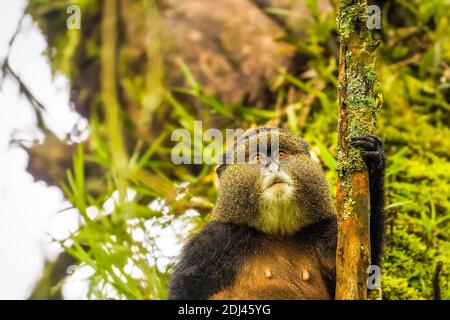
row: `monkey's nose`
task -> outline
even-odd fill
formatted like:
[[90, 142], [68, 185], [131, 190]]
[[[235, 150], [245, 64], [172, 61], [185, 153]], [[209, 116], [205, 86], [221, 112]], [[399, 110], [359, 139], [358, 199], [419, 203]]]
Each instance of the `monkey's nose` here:
[[279, 163], [278, 163], [274, 161], [269, 161], [265, 166], [266, 170], [267, 170], [271, 173], [275, 173], [279, 171], [280, 168]]

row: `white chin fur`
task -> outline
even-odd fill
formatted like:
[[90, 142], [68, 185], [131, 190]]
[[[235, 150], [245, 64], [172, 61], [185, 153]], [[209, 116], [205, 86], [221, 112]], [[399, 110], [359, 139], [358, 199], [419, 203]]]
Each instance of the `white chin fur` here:
[[265, 189], [262, 194], [260, 200], [260, 214], [257, 226], [262, 232], [270, 234], [289, 235], [294, 233], [300, 229], [303, 225], [307, 224], [306, 217], [302, 213], [295, 200], [295, 189], [292, 185], [285, 183], [279, 183]]

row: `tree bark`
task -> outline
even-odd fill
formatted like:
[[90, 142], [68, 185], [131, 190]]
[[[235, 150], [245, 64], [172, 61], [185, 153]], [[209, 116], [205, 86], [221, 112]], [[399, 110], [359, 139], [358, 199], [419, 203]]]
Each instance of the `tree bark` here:
[[350, 146], [350, 139], [360, 136], [374, 133], [377, 108], [374, 97], [374, 84], [375, 80], [373, 51], [377, 44], [372, 38], [367, 26], [367, 0], [340, 0], [337, 22], [340, 38], [339, 81], [338, 93], [339, 97], [338, 156], [337, 212], [338, 216], [338, 238], [336, 264], [336, 299], [367, 299], [367, 276], [366, 271], [370, 263], [370, 206], [368, 173], [358, 150]]

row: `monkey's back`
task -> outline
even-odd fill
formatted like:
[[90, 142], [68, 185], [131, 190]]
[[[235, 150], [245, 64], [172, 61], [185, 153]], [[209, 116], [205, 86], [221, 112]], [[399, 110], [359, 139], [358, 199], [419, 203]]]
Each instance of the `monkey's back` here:
[[336, 218], [332, 217], [308, 227], [297, 234], [290, 237], [274, 237], [263, 234], [254, 229], [247, 226], [216, 222], [211, 222], [185, 246], [180, 260], [171, 276], [169, 287], [169, 298], [174, 299], [329, 299], [333, 297], [335, 281]]

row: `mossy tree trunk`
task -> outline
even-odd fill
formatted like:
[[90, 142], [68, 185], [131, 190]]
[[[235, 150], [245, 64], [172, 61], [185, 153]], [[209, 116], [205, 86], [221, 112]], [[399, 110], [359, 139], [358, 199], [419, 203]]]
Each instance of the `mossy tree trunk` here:
[[376, 43], [372, 38], [367, 26], [367, 0], [340, 0], [337, 20], [340, 37], [339, 84], [338, 169], [337, 203], [338, 223], [338, 231], [337, 268], [336, 299], [366, 299], [367, 295], [367, 268], [370, 264], [370, 206], [368, 173], [358, 150], [350, 146], [350, 139], [356, 137], [373, 133], [375, 128], [376, 105], [374, 97], [374, 58], [373, 53]]

